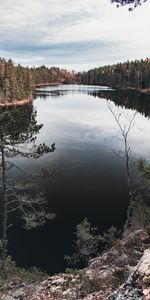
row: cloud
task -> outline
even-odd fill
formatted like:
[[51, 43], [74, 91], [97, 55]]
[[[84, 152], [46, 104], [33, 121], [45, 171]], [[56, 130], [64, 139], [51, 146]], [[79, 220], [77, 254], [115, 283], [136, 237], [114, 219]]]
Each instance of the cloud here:
[[[122, 46], [118, 43], [111, 41], [87, 40], [89, 41], [85, 41], [58, 43], [51, 43], [47, 45], [24, 44], [15, 45], [7, 44], [7, 56], [12, 57], [16, 56], [16, 58], [21, 58], [23, 64], [34, 65], [41, 65], [45, 63], [45, 60], [47, 65], [64, 65], [64, 60], [66, 64], [70, 64], [72, 69], [72, 64], [81, 64], [85, 63], [86, 64], [90, 62], [93, 63], [99, 61], [99, 64], [107, 60], [107, 53], [109, 53], [109, 59], [115, 58], [116, 60], [120, 50], [119, 49]], [[3, 51], [6, 49], [4, 45]], [[116, 48], [118, 49], [116, 54]]]
[[0, 37], [0, 56], [11, 58], [17, 62], [32, 65], [38, 65], [42, 64], [51, 65], [58, 64], [73, 67], [87, 65], [92, 67], [92, 65], [108, 64], [127, 59], [139, 57], [148, 56], [150, 46], [149, 31], [150, 27], [149, 12], [150, 4], [146, 4], [141, 7], [136, 9], [134, 13], [129, 13], [126, 8], [122, 8], [118, 9], [107, 0], [28, 0], [24, 1], [16, 0], [1, 0]]
[[85, 41], [58, 43], [52, 43], [54, 42], [44, 45], [45, 44], [41, 44], [29, 43], [30, 44], [22, 43], [17, 44], [3, 43], [5, 44], [0, 46], [3, 51], [6, 47], [8, 52], [21, 54], [21, 53], [25, 54], [27, 53], [30, 55], [36, 54], [35, 55], [43, 54], [47, 56], [51, 55], [56, 56], [61, 56], [68, 55], [66, 56], [83, 55], [89, 53], [91, 54], [93, 51], [97, 51], [98, 50], [102, 52], [107, 50], [112, 50], [113, 47], [116, 47], [116, 43], [112, 41], [107, 41], [91, 40], [87, 40], [89, 41]]
[[[81, 0], [72, 1], [64, 0], [53, 0], [49, 1], [45, 0], [28, 0], [21, 2], [18, 0], [1, 0], [1, 10], [0, 27], [0, 31], [1, 37], [5, 39], [9, 39], [13, 42], [15, 35], [16, 38], [25, 39], [29, 36], [29, 39], [38, 40], [47, 37], [51, 37], [56, 38], [62, 31], [69, 27], [71, 27], [86, 21], [94, 17], [95, 13], [90, 8], [93, 6], [89, 5], [89, 1]], [[86, 1], [87, 6], [84, 5]]]

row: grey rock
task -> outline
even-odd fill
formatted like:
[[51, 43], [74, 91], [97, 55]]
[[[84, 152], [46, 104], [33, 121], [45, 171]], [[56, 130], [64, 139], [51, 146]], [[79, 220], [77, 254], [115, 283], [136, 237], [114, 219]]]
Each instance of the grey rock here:
[[109, 300], [145, 300], [145, 297], [141, 290], [137, 288], [127, 288], [125, 289], [118, 291], [120, 292], [115, 293], [106, 299]]
[[4, 296], [4, 298], [3, 296], [1, 300], [15, 300], [15, 298], [11, 296]]

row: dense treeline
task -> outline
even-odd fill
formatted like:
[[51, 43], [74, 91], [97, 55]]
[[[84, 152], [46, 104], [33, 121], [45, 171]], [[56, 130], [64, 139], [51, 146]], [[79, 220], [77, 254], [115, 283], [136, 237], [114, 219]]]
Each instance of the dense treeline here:
[[76, 74], [72, 71], [72, 72], [62, 69], [54, 67], [49, 68], [45, 66], [28, 68], [30, 67], [24, 67], [20, 65], [16, 65], [10, 60], [6, 61], [5, 59], [0, 59], [0, 101], [10, 101], [31, 98], [32, 92], [35, 87], [41, 84], [69, 83], [73, 83], [78, 82], [84, 84], [101, 85], [110, 86], [116, 88], [121, 88], [127, 89], [127, 88], [139, 90], [145, 90], [150, 89], [150, 59], [142, 60], [128, 61], [124, 63], [118, 63], [114, 65], [109, 65], [89, 70], [89, 71]]
[[145, 60], [137, 60], [129, 62], [130, 61], [128, 61], [124, 63], [118, 63], [114, 65], [110, 65], [93, 69], [89, 70], [89, 71], [78, 74], [80, 82], [84, 84], [101, 85], [105, 85], [117, 88], [133, 88], [138, 90], [150, 88], [150, 61], [148, 58]]
[[37, 68], [33, 67], [31, 68], [27, 67], [23, 67], [20, 65], [15, 66], [11, 59], [7, 61], [0, 58], [0, 101], [10, 101], [23, 99], [30, 98], [32, 94], [32, 90], [34, 89], [36, 85], [40, 84], [57, 83], [69, 83], [74, 82], [75, 78], [74, 72], [69, 72], [63, 69], [57, 68], [54, 67], [50, 68], [43, 66]]

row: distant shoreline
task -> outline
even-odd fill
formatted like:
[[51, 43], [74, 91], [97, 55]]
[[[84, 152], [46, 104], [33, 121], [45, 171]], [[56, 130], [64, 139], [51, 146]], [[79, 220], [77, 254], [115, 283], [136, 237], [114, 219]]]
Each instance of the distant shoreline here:
[[[32, 97], [28, 98], [19, 100], [12, 100], [10, 101], [0, 100], [0, 108], [6, 107], [21, 106], [26, 104], [31, 103], [33, 102], [33, 98]], [[111, 87], [115, 89], [115, 90], [126, 91], [131, 91], [138, 92], [142, 94], [150, 95], [150, 88], [144, 89], [137, 89], [133, 87]], [[57, 86], [61, 84], [62, 83], [42, 83], [44, 84], [39, 84], [35, 85], [35, 89], [36, 87], [49, 86]]]
[[118, 90], [131, 91], [138, 92], [144, 94], [148, 94], [146, 95], [150, 94], [150, 88], [140, 89], [139, 89], [132, 87], [117, 87], [119, 88], [114, 88]]
[[5, 107], [6, 107], [21, 106], [26, 104], [31, 103], [33, 102], [33, 98], [25, 98], [27, 99], [17, 100], [12, 100], [12, 102], [3, 100], [4, 101], [0, 101], [0, 108]]
[[57, 86], [63, 83], [58, 83], [60, 82], [56, 83], [46, 83], [36, 84], [34, 85], [35, 89], [36, 87], [49, 86]]
[[[29, 98], [27, 98], [19, 100], [9, 100], [11, 101], [5, 100], [0, 100], [0, 108], [17, 106], [21, 106], [26, 104], [31, 103], [33, 102], [33, 98], [31, 97]], [[43, 84], [38, 84], [34, 85], [34, 88], [38, 87], [47, 86], [57, 86], [61, 84], [62, 83], [41, 83]]]

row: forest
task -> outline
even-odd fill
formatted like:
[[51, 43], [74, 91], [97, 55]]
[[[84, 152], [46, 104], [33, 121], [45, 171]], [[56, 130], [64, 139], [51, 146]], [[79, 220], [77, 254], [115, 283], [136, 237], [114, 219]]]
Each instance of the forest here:
[[49, 68], [44, 66], [39, 67], [35, 68], [35, 67], [30, 68], [28, 67], [24, 67], [20, 65], [15, 65], [11, 59], [7, 61], [7, 60], [0, 58], [0, 101], [9, 101], [25, 99], [31, 97], [33, 89], [39, 84], [54, 83], [70, 83], [74, 81], [74, 73], [66, 71], [66, 70], [54, 67]]
[[53, 67], [49, 68], [45, 66], [28, 68], [30, 67], [24, 67], [20, 65], [15, 65], [11, 59], [10, 60], [0, 59], [0, 100], [1, 102], [26, 99], [28, 98], [32, 98], [32, 92], [36, 86], [40, 85], [53, 84], [59, 84], [78, 83], [92, 85], [101, 85], [108, 86], [119, 89], [135, 89], [133, 90], [148, 92], [150, 88], [150, 59], [146, 58], [145, 60], [141, 59], [142, 60], [129, 61], [122, 63], [118, 63], [113, 65], [109, 65], [100, 67], [87, 71], [75, 73], [74, 71], [68, 71], [57, 67]]
[[150, 59], [146, 58], [145, 60], [141, 59], [142, 60], [128, 61], [124, 63], [118, 63], [113, 65], [109, 65], [92, 69], [86, 72], [79, 73], [78, 75], [80, 82], [84, 84], [99, 85], [110, 86], [116, 88], [122, 88], [127, 89], [129, 88], [139, 90], [146, 90], [150, 88]]

